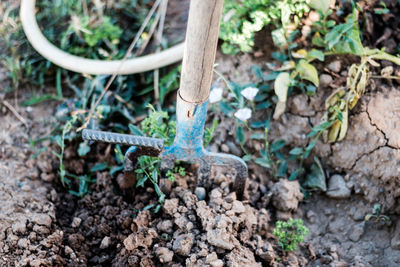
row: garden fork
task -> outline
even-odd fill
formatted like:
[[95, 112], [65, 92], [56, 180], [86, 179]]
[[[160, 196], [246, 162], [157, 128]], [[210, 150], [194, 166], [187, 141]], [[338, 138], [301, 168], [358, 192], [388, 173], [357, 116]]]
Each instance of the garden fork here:
[[241, 158], [228, 154], [206, 152], [203, 146], [203, 139], [204, 127], [207, 114], [208, 100], [212, 78], [214, 61], [216, 53], [219, 29], [222, 12], [223, 0], [191, 0], [185, 44], [180, 84], [180, 88], [177, 93], [176, 116], [177, 114], [176, 136], [172, 145], [164, 148], [163, 140], [159, 139], [85, 129], [82, 134], [84, 139], [132, 146], [125, 153], [125, 168], [124, 172], [125, 176], [134, 175], [138, 157], [143, 155], [158, 156], [162, 159], [161, 170], [172, 169], [176, 160], [198, 164], [198, 173], [197, 182], [199, 187], [212, 188], [209, 179], [212, 167], [219, 166], [235, 170], [235, 178], [232, 186], [239, 198], [243, 196], [248, 173], [247, 166]]

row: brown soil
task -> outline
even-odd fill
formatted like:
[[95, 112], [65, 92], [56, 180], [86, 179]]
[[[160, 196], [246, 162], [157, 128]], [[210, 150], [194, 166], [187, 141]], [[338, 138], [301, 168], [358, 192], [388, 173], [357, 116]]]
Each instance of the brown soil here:
[[[142, 208], [158, 200], [152, 188], [138, 190], [132, 199], [120, 193], [117, 181], [106, 172], [99, 172], [89, 194], [82, 198], [74, 197], [57, 180], [57, 165], [48, 142], [43, 144], [47, 151], [40, 153], [29, 145], [29, 141], [49, 134], [55, 108], [52, 104], [26, 108], [18, 107], [10, 94], [5, 97], [28, 122], [25, 126], [4, 104], [0, 108], [0, 240], [0, 266], [387, 266], [400, 266], [399, 175], [400, 157], [399, 108], [400, 94], [396, 82], [374, 81], [350, 117], [350, 125], [346, 138], [341, 142], [331, 145], [320, 142], [316, 147], [315, 155], [319, 156], [326, 171], [329, 185], [327, 193], [316, 193], [304, 200], [298, 182], [275, 181], [262, 167], [249, 163], [249, 184], [245, 200], [239, 201], [231, 190], [232, 176], [227, 170], [216, 169], [212, 175], [213, 187], [208, 193], [205, 201], [198, 201], [194, 192], [195, 178], [190, 171], [186, 177], [177, 177], [169, 190], [162, 210], [155, 214]], [[321, 72], [333, 76], [333, 83], [318, 90], [317, 97], [308, 97], [303, 94], [290, 98], [287, 112], [278, 120], [271, 123], [271, 140], [284, 139], [293, 147], [306, 145], [306, 135], [314, 125], [318, 124], [323, 113], [323, 102], [333, 89], [344, 84], [349, 59], [337, 58], [342, 63], [339, 71], [334, 71], [321, 65]], [[276, 220], [290, 217], [302, 218], [311, 232], [298, 251], [290, 253], [283, 252], [272, 232]], [[219, 54], [217, 58], [218, 70], [228, 79], [242, 83], [255, 80], [249, 68], [259, 60], [251, 55], [224, 56]], [[240, 155], [242, 151], [233, 143], [232, 120], [223, 118], [210, 149]], [[95, 153], [85, 160], [77, 157], [75, 149], [67, 148], [65, 159], [67, 168], [79, 172], [101, 160], [112, 160], [103, 156], [105, 147], [98, 145]], [[382, 204], [382, 213], [391, 217], [389, 222], [373, 220], [365, 221], [365, 215], [372, 212], [373, 204]], [[339, 179], [345, 193], [335, 194], [334, 180]], [[0, 69], [0, 84], [8, 84], [4, 69]], [[263, 144], [251, 141], [249, 147], [258, 152]]]

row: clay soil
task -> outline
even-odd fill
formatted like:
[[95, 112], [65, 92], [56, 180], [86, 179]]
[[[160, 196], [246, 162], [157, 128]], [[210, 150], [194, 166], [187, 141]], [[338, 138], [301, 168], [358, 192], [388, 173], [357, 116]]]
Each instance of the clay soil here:
[[[320, 158], [327, 175], [328, 192], [324, 193], [313, 192], [305, 199], [298, 181], [276, 180], [264, 169], [250, 162], [248, 184], [245, 198], [240, 200], [231, 189], [234, 174], [231, 170], [215, 169], [212, 175], [212, 185], [204, 200], [200, 201], [194, 191], [196, 183], [195, 170], [189, 169], [185, 177], [176, 176], [176, 181], [166, 186], [166, 202], [158, 213], [143, 208], [156, 203], [157, 197], [153, 189], [149, 187], [132, 192], [121, 190], [121, 184], [106, 171], [96, 173], [96, 181], [90, 188], [91, 192], [82, 198], [71, 195], [59, 182], [57, 174], [58, 164], [51, 150], [56, 147], [45, 140], [42, 151], [30, 145], [30, 141], [48, 135], [55, 120], [56, 103], [25, 107], [17, 106], [31, 88], [20, 88], [16, 99], [14, 94], [4, 95], [4, 99], [24, 118], [24, 123], [3, 104], [0, 108], [0, 266], [389, 266], [400, 266], [399, 176], [400, 172], [400, 99], [399, 82], [374, 79], [370, 84], [365, 95], [350, 116], [350, 126], [346, 138], [341, 142], [331, 145], [320, 142], [314, 154]], [[287, 112], [278, 120], [271, 123], [271, 140], [283, 139], [293, 147], [306, 144], [306, 135], [322, 116], [324, 99], [336, 88], [345, 84], [345, 77], [352, 60], [338, 57], [330, 59], [319, 68], [320, 73], [331, 76], [334, 82], [320, 87], [315, 98], [301, 94], [290, 98]], [[296, 252], [283, 252], [272, 233], [276, 219], [302, 218], [311, 232]], [[251, 54], [228, 56], [217, 53], [218, 70], [228, 79], [241, 83], [255, 81], [249, 67], [261, 63], [261, 59]], [[97, 163], [112, 160], [106, 145], [94, 145], [89, 157], [81, 158], [76, 154], [76, 144], [71, 144], [65, 151], [66, 169], [80, 174]], [[209, 149], [240, 155], [241, 151], [234, 142], [233, 121], [222, 114], [214, 113], [221, 121]], [[399, 8], [392, 6], [392, 16], [372, 18], [374, 27], [392, 32], [388, 37], [379, 41], [382, 36], [368, 35], [368, 44], [378, 46], [399, 41]], [[389, 216], [390, 221], [365, 221], [365, 215], [372, 212], [373, 204], [381, 204], [383, 214]], [[262, 143], [248, 139], [245, 146], [256, 153], [262, 149]], [[0, 85], [5, 87], [10, 82], [5, 69], [0, 67]]]

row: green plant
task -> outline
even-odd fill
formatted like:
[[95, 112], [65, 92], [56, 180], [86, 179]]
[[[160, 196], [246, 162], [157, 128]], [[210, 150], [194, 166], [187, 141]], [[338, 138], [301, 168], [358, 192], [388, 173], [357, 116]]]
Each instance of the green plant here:
[[309, 231], [307, 227], [303, 223], [302, 219], [294, 219], [290, 218], [287, 222], [281, 221], [277, 221], [276, 226], [273, 233], [278, 239], [278, 244], [286, 251], [292, 251], [297, 249], [299, 243], [303, 242], [305, 237], [308, 235]]
[[375, 204], [373, 207], [372, 213], [365, 216], [365, 221], [375, 220], [374, 221], [375, 223], [381, 221], [385, 222], [389, 222], [390, 220], [389, 216], [385, 215], [381, 213], [381, 205], [379, 204]]
[[[176, 132], [176, 121], [171, 120], [167, 112], [163, 111], [156, 111], [154, 107], [149, 104], [150, 112], [149, 116], [141, 123], [141, 130], [135, 126], [131, 125], [130, 126], [131, 131], [140, 135], [146, 135], [150, 137], [163, 139], [166, 146], [170, 145], [173, 143]], [[141, 156], [138, 160], [138, 167], [135, 171], [137, 180], [136, 187], [144, 187], [146, 182], [149, 181], [153, 184], [155, 191], [158, 196], [158, 203], [153, 211], [158, 212], [164, 201], [165, 195], [158, 186], [159, 180], [161, 177], [161, 159], [157, 157]], [[185, 167], [179, 166], [179, 162], [176, 162], [173, 169], [167, 171], [166, 176], [170, 181], [174, 181], [175, 178], [175, 174], [182, 176], [186, 175]], [[205, 132], [204, 137], [206, 143], [211, 141], [213, 133], [217, 126], [217, 121], [214, 121], [211, 129], [207, 128]]]
[[274, 25], [277, 29], [274, 34], [277, 38], [281, 38], [287, 30], [288, 26], [292, 23], [297, 24], [299, 20], [309, 8], [305, 0], [281, 0], [277, 1], [269, 0], [249, 0], [245, 1], [233, 0], [227, 0], [224, 5], [224, 15], [221, 22], [220, 38], [224, 41], [222, 48], [223, 53], [233, 54], [240, 51], [245, 52], [250, 51], [254, 44], [254, 35], [264, 27], [270, 24]]

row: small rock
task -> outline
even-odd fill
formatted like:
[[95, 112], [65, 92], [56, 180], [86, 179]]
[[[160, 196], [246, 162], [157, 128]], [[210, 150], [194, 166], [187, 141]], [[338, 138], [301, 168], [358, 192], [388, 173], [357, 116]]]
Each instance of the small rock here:
[[357, 224], [353, 226], [350, 230], [348, 234], [349, 239], [354, 242], [355, 242], [359, 241], [364, 232], [365, 222], [363, 222], [358, 224]]
[[30, 192], [32, 189], [30, 185], [26, 184], [24, 184], [21, 188], [22, 191], [26, 192]]
[[118, 184], [121, 189], [128, 189], [132, 187], [136, 184], [136, 175], [134, 174], [128, 173], [124, 175], [122, 173], [117, 176], [117, 180], [116, 178]]
[[334, 61], [327, 65], [329, 66], [326, 67], [332, 71], [336, 73], [339, 73], [341, 69], [341, 62], [339, 60], [335, 60], [337, 61]]
[[214, 252], [211, 253], [206, 256], [206, 263], [210, 264], [210, 263], [215, 261], [218, 260], [218, 257], [216, 253]]
[[311, 224], [315, 223], [317, 215], [312, 210], [308, 210], [310, 211], [307, 211], [306, 216], [309, 221]]
[[240, 156], [241, 155], [241, 151], [234, 142], [230, 141], [227, 141], [226, 144], [229, 148], [229, 151], [233, 154], [237, 156]]
[[22, 249], [24, 249], [28, 248], [29, 244], [29, 240], [25, 238], [20, 238], [22, 239], [19, 239], [18, 243], [18, 247]]
[[230, 267], [243, 266], [262, 267], [261, 263], [255, 261], [254, 253], [248, 248], [241, 246], [239, 248], [235, 249], [226, 256], [225, 258], [227, 261], [227, 266]]
[[204, 200], [206, 197], [206, 191], [204, 187], [196, 187], [195, 191], [195, 195], [196, 195], [199, 201]]
[[232, 210], [235, 213], [239, 213], [237, 214], [243, 213], [245, 212], [245, 208], [242, 202], [237, 200], [234, 200], [232, 204], [231, 212]]
[[64, 250], [66, 255], [69, 255], [73, 253], [75, 251], [71, 250], [73, 249], [68, 246], [65, 246], [65, 249]]
[[46, 227], [50, 228], [52, 223], [52, 220], [50, 216], [46, 214], [35, 214], [31, 217], [31, 221], [35, 224], [42, 226], [46, 226]]
[[78, 217], [74, 217], [72, 223], [71, 222], [71, 227], [75, 228], [79, 227], [82, 221], [82, 219]]
[[331, 84], [333, 80], [331, 76], [327, 74], [321, 74], [319, 80], [320, 80], [320, 84], [323, 86], [327, 86]]
[[275, 183], [271, 190], [272, 192], [272, 200], [273, 204], [278, 210], [283, 211], [292, 211], [297, 209], [299, 201], [303, 200], [303, 195], [300, 190], [300, 185], [298, 181], [290, 181], [283, 179], [276, 183]]
[[155, 229], [142, 227], [139, 231], [136, 232], [131, 234], [123, 241], [124, 245], [127, 250], [132, 251], [138, 248], [139, 247], [147, 248], [151, 246], [153, 242], [153, 239], [158, 236], [157, 232], [154, 230]]
[[163, 206], [163, 211], [169, 215], [173, 216], [177, 211], [178, 207], [178, 202], [180, 201], [176, 198], [172, 198], [174, 199], [169, 199], [165, 200], [165, 202]]
[[217, 260], [212, 262], [210, 262], [210, 266], [213, 267], [222, 267], [224, 266], [224, 262], [220, 259]]
[[207, 233], [207, 240], [209, 244], [214, 246], [217, 247], [229, 250], [231, 250], [235, 247], [232, 241], [231, 242], [232, 236], [223, 229], [212, 229], [214, 230], [209, 230]]
[[193, 234], [189, 233], [190, 234], [182, 234], [177, 237], [173, 243], [173, 250], [178, 254], [184, 256], [188, 256], [190, 253], [191, 249], [193, 245], [194, 239]]
[[27, 229], [26, 227], [27, 221], [27, 219], [25, 218], [22, 219], [12, 224], [12, 230], [14, 234], [19, 234], [17, 233], [24, 234], [25, 234]]
[[100, 245], [100, 249], [105, 249], [109, 247], [111, 243], [111, 238], [107, 236], [103, 238]]
[[232, 203], [235, 199], [236, 201], [237, 196], [236, 198], [236, 192], [233, 192], [231, 193], [225, 197], [225, 201], [228, 203]]
[[221, 151], [225, 153], [228, 153], [229, 152], [229, 148], [226, 144], [222, 144], [221, 147]]
[[165, 247], [158, 247], [155, 252], [156, 255], [161, 263], [167, 263], [172, 261], [174, 254], [174, 253], [167, 248]]
[[350, 189], [347, 188], [346, 183], [343, 177], [344, 176], [338, 175], [337, 174], [330, 177], [329, 182], [327, 194], [327, 196], [336, 199], [345, 199], [350, 197], [351, 193]]
[[55, 175], [52, 173], [43, 173], [45, 172], [41, 173], [40, 177], [43, 181], [47, 182], [51, 182], [55, 180]]
[[170, 220], [164, 220], [160, 222], [157, 225], [157, 229], [162, 232], [169, 233], [173, 233], [173, 222]]

